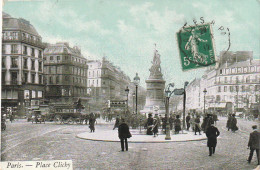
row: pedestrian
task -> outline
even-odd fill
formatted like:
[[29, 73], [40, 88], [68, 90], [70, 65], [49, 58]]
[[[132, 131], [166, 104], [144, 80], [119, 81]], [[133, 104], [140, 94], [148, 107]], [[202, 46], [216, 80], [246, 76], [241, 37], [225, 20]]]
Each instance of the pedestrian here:
[[237, 119], [235, 118], [235, 114], [233, 114], [231, 118], [230, 125], [230, 129], [231, 127], [232, 132], [234, 132], [238, 130], [237, 123]]
[[118, 128], [120, 119], [119, 120], [119, 115], [117, 115], [116, 120], [114, 125], [113, 130], [116, 128]]
[[219, 130], [215, 127], [213, 122], [211, 122], [211, 125], [207, 128], [206, 132], [207, 140], [208, 138], [207, 145], [209, 148], [209, 156], [213, 156], [211, 155], [215, 153], [215, 149], [217, 144], [217, 138], [220, 134]]
[[133, 137], [132, 136], [129, 130], [129, 126], [126, 124], [124, 119], [121, 119], [121, 123], [118, 128], [118, 134], [121, 144], [121, 151], [124, 151], [124, 147], [125, 148], [127, 152], [128, 150], [128, 143], [127, 138]]
[[96, 119], [93, 112], [92, 114], [91, 112], [89, 119], [89, 127], [91, 131], [91, 134], [93, 132], [94, 134], [95, 130], [95, 125]]
[[146, 124], [147, 130], [146, 134], [149, 135], [153, 135], [153, 131], [152, 130], [153, 126], [154, 122], [153, 124], [154, 119], [152, 117], [152, 113], [149, 113], [148, 116], [147, 123]]
[[227, 121], [226, 126], [228, 130], [228, 132], [231, 128], [231, 121], [232, 117], [230, 113], [228, 116], [228, 120]]
[[157, 119], [158, 129], [160, 128], [161, 124], [161, 120], [158, 115], [159, 114], [155, 114], [155, 117], [153, 117]]
[[217, 125], [218, 117], [216, 113], [213, 113], [213, 120], [215, 125]]
[[167, 119], [165, 114], [165, 117], [162, 118], [162, 128], [163, 134], [166, 134], [166, 127]]
[[194, 122], [195, 122], [195, 131], [195, 135], [198, 135], [196, 134], [198, 131], [200, 136], [201, 135], [200, 122], [200, 117], [198, 114], [197, 116]]
[[211, 114], [207, 114], [205, 118], [204, 117], [203, 122], [201, 126], [203, 131], [204, 131], [205, 134], [207, 129], [211, 124], [212, 122], [214, 124], [213, 118], [212, 118]]
[[257, 157], [258, 163], [259, 166], [260, 164], [260, 157], [259, 153], [260, 145], [260, 132], [258, 130], [256, 125], [255, 125], [253, 126], [252, 127], [253, 131], [254, 132], [250, 133], [250, 136], [248, 144], [248, 150], [250, 147], [250, 153], [247, 161], [249, 162], [247, 163], [251, 163], [251, 162], [253, 155], [255, 149]]
[[179, 132], [181, 129], [181, 122], [179, 118], [181, 116], [177, 115], [176, 114], [176, 118], [174, 122], [175, 128], [175, 134], [179, 134]]
[[152, 131], [154, 136], [154, 137], [158, 136], [158, 119], [154, 118]]
[[190, 124], [190, 119], [191, 121], [190, 113], [188, 113], [187, 117], [186, 115], [186, 121], [187, 129], [189, 132]]

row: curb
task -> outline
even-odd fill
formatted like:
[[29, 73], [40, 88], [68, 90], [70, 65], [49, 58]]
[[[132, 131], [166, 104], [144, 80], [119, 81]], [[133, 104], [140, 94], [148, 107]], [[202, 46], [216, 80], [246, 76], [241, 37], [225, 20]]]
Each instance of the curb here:
[[[207, 138], [203, 138], [201, 139], [193, 139], [189, 140], [177, 141], [169, 141], [171, 140], [167, 141], [169, 140], [161, 141], [128, 141], [128, 143], [166, 143], [181, 142], [187, 142], [198, 141], [207, 140]], [[77, 135], [75, 136], [80, 139], [94, 141], [109, 142], [120, 142], [119, 138], [118, 141], [112, 140], [107, 140], [97, 139], [93, 139], [81, 137]]]

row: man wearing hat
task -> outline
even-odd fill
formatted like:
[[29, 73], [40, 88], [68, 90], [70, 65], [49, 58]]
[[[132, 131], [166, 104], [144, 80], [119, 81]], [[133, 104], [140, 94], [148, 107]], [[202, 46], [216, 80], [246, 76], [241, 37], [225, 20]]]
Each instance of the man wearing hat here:
[[121, 149], [123, 152], [125, 147], [126, 151], [128, 151], [128, 143], [127, 138], [133, 137], [132, 136], [129, 130], [129, 126], [125, 123], [125, 119], [122, 118], [121, 121], [121, 123], [118, 128], [118, 136], [120, 140], [121, 144]]
[[208, 127], [206, 131], [206, 135], [208, 140], [207, 143], [208, 148], [209, 146], [209, 156], [213, 156], [211, 155], [215, 153], [215, 149], [217, 144], [217, 138], [220, 134], [219, 130], [214, 126], [214, 122], [210, 122], [210, 126]]
[[255, 149], [256, 151], [257, 158], [258, 162], [258, 166], [260, 162], [259, 154], [260, 144], [260, 133], [257, 129], [257, 126], [255, 125], [253, 126], [252, 127], [253, 131], [254, 132], [250, 133], [249, 143], [248, 141], [248, 147], [250, 148], [250, 152], [248, 160], [247, 160], [249, 164], [251, 162], [253, 155]]

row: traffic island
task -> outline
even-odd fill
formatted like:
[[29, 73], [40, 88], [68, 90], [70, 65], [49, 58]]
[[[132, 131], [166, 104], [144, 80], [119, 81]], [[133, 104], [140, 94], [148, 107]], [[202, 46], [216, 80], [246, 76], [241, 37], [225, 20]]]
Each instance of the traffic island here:
[[[175, 142], [184, 142], [193, 141], [206, 140], [207, 138], [205, 134], [203, 132], [200, 136], [199, 134], [195, 135], [194, 132], [186, 131], [182, 131], [178, 134], [173, 134], [171, 130], [171, 140], [165, 140], [165, 134], [159, 134], [159, 135], [155, 137], [152, 135], [147, 135], [146, 136], [145, 131], [141, 131], [141, 134], [139, 130], [130, 130], [132, 136], [128, 141], [128, 142], [133, 143], [156, 143]], [[76, 137], [82, 139], [95, 141], [112, 142], [118, 142], [120, 141], [118, 137], [118, 131], [116, 130], [106, 130], [98, 131], [98, 129], [93, 133], [87, 132], [76, 135]]]

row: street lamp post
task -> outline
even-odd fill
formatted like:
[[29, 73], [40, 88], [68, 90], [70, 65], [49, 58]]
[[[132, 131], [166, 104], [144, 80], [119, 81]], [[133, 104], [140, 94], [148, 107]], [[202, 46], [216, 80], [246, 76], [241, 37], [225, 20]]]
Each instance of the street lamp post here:
[[127, 112], [128, 110], [128, 98], [129, 90], [128, 85], [125, 90], [127, 97], [126, 103], [127, 107]]
[[133, 114], [135, 112], [134, 105], [135, 93], [135, 92], [132, 94], [133, 98], [133, 107], [132, 105], [133, 109]]
[[138, 73], [136, 73], [136, 76], [134, 78], [134, 83], [136, 87], [136, 113], [137, 115], [137, 111], [138, 97], [138, 86], [140, 82], [140, 76], [139, 78]]
[[166, 98], [165, 102], [166, 112], [166, 135], [165, 140], [171, 140], [170, 132], [169, 117], [169, 100], [173, 92], [174, 91], [169, 89], [174, 87], [174, 83], [169, 83], [171, 84], [168, 84], [166, 89], [165, 90], [165, 94]]
[[207, 92], [206, 87], [203, 91], [204, 95], [204, 116], [205, 114], [205, 96]]
[[186, 90], [185, 90], [187, 86], [189, 83], [187, 80], [184, 84], [184, 88], [183, 99], [183, 128], [187, 127], [186, 126], [185, 123], [185, 119], [186, 115], [185, 115], [186, 101]]

